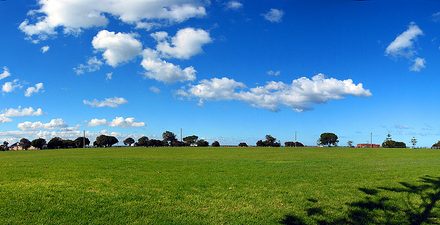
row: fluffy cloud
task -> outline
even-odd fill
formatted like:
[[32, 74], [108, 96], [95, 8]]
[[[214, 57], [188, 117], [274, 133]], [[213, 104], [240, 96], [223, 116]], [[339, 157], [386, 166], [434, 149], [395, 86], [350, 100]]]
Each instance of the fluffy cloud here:
[[436, 22], [440, 22], [440, 12], [437, 12], [433, 14], [432, 17], [433, 21]]
[[114, 127], [141, 127], [145, 126], [145, 123], [143, 122], [135, 122], [135, 118], [129, 117], [130, 118], [117, 117], [116, 118], [112, 120], [109, 124], [109, 126]]
[[17, 127], [21, 130], [23, 131], [34, 130], [49, 130], [60, 129], [68, 127], [64, 120], [60, 119], [52, 119], [51, 121], [47, 123], [43, 123], [39, 121], [37, 122], [27, 122], [19, 123]]
[[396, 37], [394, 41], [390, 43], [388, 47], [386, 49], [386, 54], [392, 56], [396, 56], [411, 57], [415, 52], [414, 48], [414, 44], [416, 40], [419, 36], [423, 35], [423, 31], [414, 23], [410, 23], [407, 30], [402, 33]]
[[93, 119], [88, 122], [88, 126], [93, 127], [106, 125], [107, 124], [107, 120], [105, 119], [95, 119], [97, 118]]
[[284, 15], [284, 11], [277, 9], [270, 9], [269, 11], [263, 14], [263, 17], [268, 21], [274, 23], [279, 23], [281, 22]]
[[76, 67], [73, 69], [76, 74], [79, 75], [83, 74], [86, 72], [94, 72], [100, 70], [100, 69], [103, 64], [104, 63], [95, 56], [90, 58], [89, 58], [86, 63], [87, 64], [81, 64]]
[[185, 28], [179, 30], [174, 37], [169, 37], [167, 32], [157, 32], [152, 34], [152, 36], [158, 43], [156, 49], [162, 57], [169, 58], [188, 59], [197, 54], [203, 52], [202, 46], [209, 43], [213, 41], [212, 40], [209, 33], [203, 29]]
[[11, 121], [13, 120], [10, 118], [14, 117], [18, 117], [35, 116], [40, 116], [43, 114], [43, 110], [40, 108], [36, 109], [36, 110], [32, 107], [25, 108], [19, 107], [17, 108], [10, 108], [3, 110], [0, 114], [0, 123], [12, 122]]
[[102, 108], [100, 107], [108, 107], [115, 108], [123, 104], [129, 103], [128, 102], [125, 98], [119, 97], [115, 97], [113, 98], [107, 98], [101, 101], [100, 101], [96, 99], [92, 100], [93, 101], [85, 100], [84, 99], [83, 103], [92, 107]]
[[115, 67], [122, 63], [126, 62], [131, 60], [137, 56], [142, 52], [142, 43], [135, 38], [136, 34], [124, 33], [120, 33], [110, 32], [106, 30], [102, 30], [94, 37], [92, 43], [93, 47], [97, 50], [103, 51], [103, 57], [110, 66]]
[[17, 79], [15, 79], [15, 80], [11, 82], [7, 82], [2, 85], [2, 92], [7, 93], [13, 92], [15, 89], [23, 87], [19, 84], [19, 80]]
[[25, 96], [27, 97], [31, 97], [32, 95], [40, 92], [44, 90], [44, 84], [42, 83], [37, 83], [36, 85], [32, 87], [28, 87], [25, 92]]
[[232, 0], [232, 1], [227, 2], [226, 4], [226, 8], [232, 10], [237, 10], [243, 7], [243, 4], [241, 2]]
[[50, 50], [50, 46], [46, 46], [48, 45], [41, 47], [41, 52], [44, 53], [48, 52]]
[[145, 73], [145, 77], [167, 83], [187, 81], [192, 81], [196, 79], [196, 70], [192, 67], [187, 67], [183, 69], [179, 66], [166, 61], [159, 58], [158, 53], [151, 49], [146, 49], [143, 53], [143, 59], [141, 64], [146, 71]]
[[11, 75], [8, 68], [6, 67], [7, 66], [3, 67], [3, 71], [4, 72], [0, 73], [0, 80], [4, 79], [10, 76]]
[[153, 86], [152, 86], [148, 89], [153, 93], [158, 94], [162, 91], [157, 87]]
[[277, 111], [282, 106], [286, 106], [292, 108], [297, 111], [302, 111], [311, 109], [314, 104], [318, 104], [325, 103], [331, 100], [336, 100], [344, 98], [346, 96], [371, 96], [371, 92], [363, 88], [362, 84], [354, 84], [351, 79], [343, 80], [338, 80], [334, 78], [327, 78], [322, 74], [314, 75], [311, 79], [304, 77], [294, 80], [289, 85], [282, 82], [268, 82], [266, 85], [248, 89], [246, 89], [244, 84], [228, 78], [215, 78], [208, 80], [202, 80], [199, 84], [190, 86], [187, 90], [179, 90], [178, 95], [186, 97], [194, 97], [199, 99], [200, 103], [209, 100], [236, 100], [246, 102], [255, 107]]
[[30, 18], [27, 19], [20, 24], [19, 28], [30, 38], [44, 39], [57, 33], [57, 28], [63, 28], [64, 33], [77, 33], [84, 29], [95, 27], [101, 27], [106, 26], [109, 22], [108, 17], [113, 17], [125, 23], [135, 25], [156, 22], [166, 21], [167, 23], [182, 22], [188, 19], [196, 17], [201, 17], [206, 15], [206, 10], [204, 6], [207, 1], [198, 0], [114, 0], [103, 2], [99, 0], [38, 0], [39, 9], [30, 11], [28, 14]]
[[426, 66], [426, 60], [424, 58], [416, 57], [418, 58], [414, 59], [413, 65], [410, 68], [410, 70], [414, 72], [418, 72], [425, 68]]
[[109, 122], [105, 119], [93, 119], [88, 122], [88, 126], [94, 127], [98, 126], [102, 126], [107, 125], [113, 127], [121, 127], [125, 128], [132, 127], [141, 127], [145, 126], [145, 123], [143, 122], [137, 122], [136, 123], [135, 118], [131, 117], [127, 118], [121, 117], [116, 117], [116, 118]]

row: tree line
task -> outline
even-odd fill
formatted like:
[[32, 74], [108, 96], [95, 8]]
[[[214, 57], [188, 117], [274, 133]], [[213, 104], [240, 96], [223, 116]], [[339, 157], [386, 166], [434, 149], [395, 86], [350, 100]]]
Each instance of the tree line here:
[[[170, 131], [163, 132], [161, 140], [155, 139], [150, 139], [145, 136], [141, 137], [137, 141], [130, 137], [125, 139], [122, 143], [126, 146], [153, 147], [183, 147], [187, 146], [198, 147], [206, 147], [210, 146], [215, 147], [220, 147], [220, 144], [217, 140], [211, 143], [194, 135], [186, 136], [180, 142], [174, 133]], [[56, 149], [79, 148], [90, 146], [91, 143], [89, 139], [85, 137], [79, 137], [74, 140], [66, 140], [59, 137], [55, 137], [47, 142], [42, 137], [31, 141], [23, 137], [17, 144], [22, 150], [27, 150], [33, 147], [33, 149]], [[115, 136], [101, 135], [95, 138], [97, 139], [91, 144], [95, 147], [101, 148], [104, 147], [111, 147], [120, 142]], [[338, 146], [339, 140], [338, 136], [333, 133], [322, 133], [316, 143], [320, 146], [328, 146], [326, 147]], [[264, 139], [257, 141], [255, 145], [258, 147], [281, 147], [281, 142], [271, 135], [266, 135]], [[404, 142], [394, 141], [389, 133], [382, 145], [383, 148], [407, 148], [406, 144]], [[284, 147], [304, 147], [305, 145], [297, 141], [288, 141], [284, 143]], [[7, 151], [15, 146], [9, 146], [8, 141], [0, 145], [0, 151]], [[440, 141], [431, 146], [433, 147], [431, 148], [440, 149]], [[248, 147], [248, 143], [242, 142], [237, 145], [240, 147]], [[414, 138], [411, 141], [414, 148], [417, 142], [418, 141]], [[349, 141], [347, 146], [352, 147], [352, 141]]]

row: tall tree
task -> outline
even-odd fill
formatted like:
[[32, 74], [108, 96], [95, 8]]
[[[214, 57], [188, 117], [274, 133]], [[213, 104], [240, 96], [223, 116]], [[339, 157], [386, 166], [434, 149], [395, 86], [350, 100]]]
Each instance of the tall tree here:
[[411, 140], [411, 142], [413, 146], [414, 149], [417, 143], [417, 140], [414, 136]]
[[58, 137], [56, 137], [52, 138], [47, 144], [47, 147], [50, 149], [59, 149], [63, 147], [63, 143], [64, 144], [62, 139]]
[[321, 133], [319, 141], [320, 145], [327, 145], [329, 147], [333, 146], [337, 146], [338, 141], [339, 143], [338, 136], [336, 134], [332, 133]]
[[202, 139], [198, 140], [196, 144], [197, 144], [198, 147], [208, 147], [209, 145], [210, 144], [206, 141]]
[[140, 146], [148, 147], [150, 145], [149, 138], [145, 136], [144, 136], [140, 138], [139, 137], [137, 144], [138, 142], [139, 147]]
[[220, 147], [220, 143], [218, 141], [214, 141], [211, 145], [213, 147]]
[[97, 144], [94, 146], [103, 147], [111, 147], [119, 142], [117, 138], [113, 136], [101, 135], [97, 137], [95, 143], [93, 144]]
[[41, 150], [46, 144], [46, 140], [42, 138], [40, 138], [33, 140], [31, 143], [31, 144], [33, 147]]
[[27, 150], [31, 147], [31, 143], [28, 139], [24, 138], [22, 138], [19, 143], [21, 147], [25, 150]]

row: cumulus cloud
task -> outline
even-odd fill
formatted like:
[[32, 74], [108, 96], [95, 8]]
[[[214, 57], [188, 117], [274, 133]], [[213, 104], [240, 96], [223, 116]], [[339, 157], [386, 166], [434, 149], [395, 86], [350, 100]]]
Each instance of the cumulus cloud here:
[[41, 47], [41, 52], [44, 53], [48, 52], [50, 50], [50, 46], [46, 46], [48, 45]]
[[18, 88], [19, 88], [23, 87], [19, 84], [19, 80], [17, 79], [15, 79], [15, 80], [11, 82], [7, 82], [2, 85], [2, 92], [4, 93], [8, 93], [12, 92]]
[[40, 116], [43, 114], [43, 110], [41, 108], [35, 109], [32, 107], [25, 108], [19, 107], [17, 108], [9, 108], [2, 111], [1, 110], [0, 117], [0, 123], [12, 122], [11, 121], [13, 120], [10, 118], [15, 117], [19, 117], [36, 116]]
[[23, 131], [34, 130], [49, 130], [60, 129], [68, 127], [66, 123], [65, 123], [63, 119], [52, 119], [51, 121], [47, 123], [43, 123], [39, 121], [35, 122], [28, 122], [19, 123], [17, 127], [21, 130]]
[[284, 11], [279, 9], [270, 9], [269, 11], [263, 14], [263, 17], [268, 21], [274, 23], [279, 23], [281, 22], [284, 15]]
[[107, 120], [105, 119], [95, 119], [97, 118], [93, 119], [88, 122], [88, 126], [93, 127], [107, 125]]
[[119, 97], [114, 97], [112, 98], [107, 98], [105, 99], [100, 101], [100, 100], [95, 99], [91, 101], [87, 100], [83, 100], [83, 103], [92, 107], [102, 108], [103, 107], [108, 107], [115, 108], [123, 104], [129, 103], [128, 102], [125, 98]]
[[157, 32], [152, 34], [152, 36], [158, 43], [155, 49], [160, 53], [161, 57], [170, 58], [184, 59], [188, 59], [195, 55], [203, 52], [202, 46], [209, 43], [213, 41], [212, 40], [209, 33], [203, 29], [185, 28], [179, 30], [174, 37], [169, 37], [167, 32]]
[[148, 78], [167, 83], [179, 82], [188, 81], [192, 81], [196, 79], [196, 70], [192, 67], [187, 67], [183, 69], [179, 66], [166, 61], [159, 58], [158, 53], [151, 49], [145, 49], [143, 53], [143, 59], [141, 64], [146, 71], [144, 75]]
[[314, 75], [311, 79], [304, 77], [294, 80], [289, 84], [281, 82], [276, 82], [272, 81], [263, 86], [246, 89], [246, 86], [242, 83], [229, 78], [215, 78], [208, 80], [202, 80], [198, 85], [192, 85], [185, 90], [181, 89], [178, 93], [180, 96], [199, 99], [201, 104], [205, 101], [220, 100], [234, 100], [246, 102], [255, 107], [268, 109], [274, 111], [278, 110], [281, 106], [286, 106], [298, 111], [302, 111], [312, 109], [312, 105], [325, 103], [331, 100], [336, 100], [344, 98], [346, 96], [372, 96], [371, 92], [363, 87], [361, 83], [355, 85], [351, 79], [344, 80], [340, 80], [333, 78], [327, 78], [322, 74]]
[[410, 57], [415, 54], [414, 46], [415, 42], [419, 36], [423, 35], [423, 31], [414, 23], [410, 23], [407, 30], [402, 33], [396, 37], [394, 41], [390, 43], [386, 49], [386, 54], [392, 56], [397, 56]]
[[237, 10], [242, 8], [243, 6], [243, 4], [241, 2], [232, 0], [232, 1], [227, 2], [225, 6], [226, 6], [226, 9], [233, 10]]
[[9, 71], [8, 67], [4, 66], [3, 68], [3, 72], [1, 73], [0, 74], [0, 80], [4, 79], [10, 76], [11, 75]]
[[131, 117], [126, 118], [122, 117], [116, 117], [116, 118], [109, 122], [105, 119], [93, 119], [88, 122], [88, 126], [93, 127], [100, 126], [104, 126], [106, 125], [112, 127], [120, 127], [124, 128], [133, 127], [141, 127], [145, 126], [145, 123], [143, 122], [137, 122], [136, 123], [135, 118]]
[[44, 90], [44, 84], [42, 83], [37, 83], [36, 85], [32, 87], [28, 87], [25, 92], [25, 96], [27, 97], [31, 97], [32, 95], [40, 92]]
[[426, 66], [426, 60], [424, 58], [416, 57], [418, 58], [414, 59], [413, 65], [410, 68], [410, 70], [414, 72], [418, 72], [425, 68]]
[[74, 0], [39, 0], [38, 3], [39, 8], [28, 13], [28, 18], [20, 24], [19, 29], [29, 37], [34, 39], [43, 40], [57, 33], [58, 28], [62, 28], [65, 33], [77, 33], [84, 29], [95, 27], [101, 27], [106, 26], [109, 22], [109, 16], [125, 23], [135, 25], [156, 22], [178, 23], [194, 17], [201, 17], [206, 15], [206, 11], [205, 7], [206, 1], [200, 0], [115, 0], [103, 2], [99, 0], [84, 0], [80, 1]]
[[113, 73], [111, 72], [109, 73], [107, 73], [106, 76], [106, 80], [112, 80], [113, 76]]
[[103, 51], [103, 57], [108, 65], [115, 67], [122, 63], [127, 62], [131, 60], [137, 56], [142, 52], [142, 43], [136, 39], [136, 34], [126, 33], [120, 33], [110, 32], [106, 30], [102, 30], [93, 38], [92, 43], [93, 46], [96, 50]]
[[143, 122], [135, 122], [135, 118], [131, 117], [127, 118], [120, 117], [116, 117], [116, 118], [112, 120], [109, 124], [109, 126], [114, 127], [141, 127], [145, 126], [145, 123]]
[[85, 64], [81, 64], [76, 67], [73, 69], [76, 74], [79, 75], [83, 74], [86, 72], [94, 72], [100, 70], [100, 69], [103, 64], [104, 63], [95, 56], [90, 58], [89, 58]]
[[440, 12], [437, 12], [432, 15], [432, 20], [435, 22], [440, 22]]

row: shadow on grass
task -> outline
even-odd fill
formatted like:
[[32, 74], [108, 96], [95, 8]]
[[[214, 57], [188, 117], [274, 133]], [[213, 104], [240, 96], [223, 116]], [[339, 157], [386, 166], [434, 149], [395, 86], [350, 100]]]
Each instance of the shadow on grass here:
[[289, 225], [305, 225], [309, 224], [330, 225], [348, 224], [359, 225], [377, 224], [398, 225], [440, 224], [440, 177], [425, 176], [420, 178], [420, 183], [414, 184], [404, 182], [400, 182], [398, 187], [359, 188], [359, 190], [364, 196], [361, 200], [346, 204], [343, 216], [337, 217], [327, 214], [322, 208], [318, 206], [319, 202], [315, 199], [308, 199], [308, 202], [311, 206], [305, 209], [305, 216], [294, 215], [292, 214], [286, 215], [280, 222], [280, 224]]

